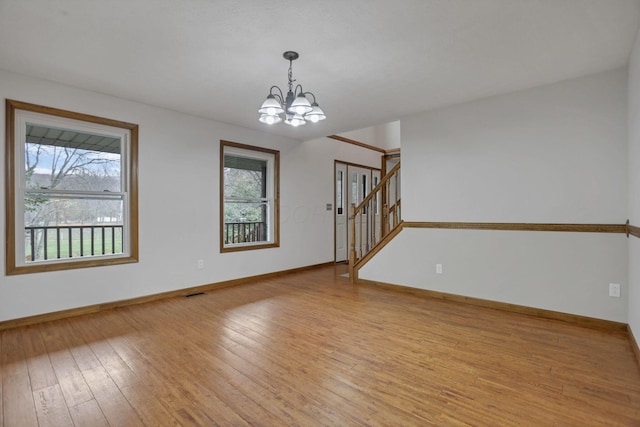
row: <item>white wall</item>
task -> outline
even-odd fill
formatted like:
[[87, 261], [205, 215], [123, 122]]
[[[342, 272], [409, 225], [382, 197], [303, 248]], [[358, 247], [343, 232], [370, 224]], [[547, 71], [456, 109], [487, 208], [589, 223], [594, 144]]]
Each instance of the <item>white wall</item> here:
[[[380, 153], [325, 138], [304, 143], [61, 85], [0, 71], [1, 119], [4, 127], [4, 99], [9, 98], [139, 124], [139, 228], [140, 263], [135, 264], [13, 276], [0, 276], [0, 321], [162, 292], [193, 286], [327, 262], [333, 260], [333, 212], [325, 211], [325, 204], [333, 202], [333, 167], [336, 159], [380, 167]], [[279, 248], [219, 254], [219, 143], [221, 139], [276, 149], [281, 151], [281, 231]], [[0, 210], [4, 216], [4, 173], [0, 185]], [[204, 259], [205, 268], [199, 271], [195, 265], [198, 259]], [[5, 223], [0, 221], [0, 234], [5, 235]], [[0, 257], [5, 257], [3, 244]], [[0, 159], [4, 165], [4, 149]]]
[[470, 103], [407, 118], [402, 120], [402, 165], [403, 193], [403, 216], [410, 221], [558, 222], [563, 223], [625, 223], [627, 207], [626, 174], [626, 71], [622, 69]]
[[[627, 191], [626, 68], [402, 118], [402, 176], [403, 216], [406, 221], [435, 221], [543, 223], [602, 223], [623, 224], [627, 217]], [[627, 322], [627, 238], [620, 234], [438, 230], [405, 229], [396, 242], [384, 249], [376, 259], [361, 270], [360, 277], [364, 278], [623, 322]], [[608, 282], [621, 283], [623, 295], [618, 299], [608, 297]], [[444, 275], [434, 275], [436, 262], [444, 265]]]
[[[628, 88], [628, 130], [629, 152], [628, 156], [629, 184], [628, 198], [629, 202], [629, 217], [631, 225], [640, 226], [640, 32], [639, 32], [630, 58]], [[628, 322], [636, 339], [640, 341], [640, 239], [631, 236], [629, 240], [629, 257]]]

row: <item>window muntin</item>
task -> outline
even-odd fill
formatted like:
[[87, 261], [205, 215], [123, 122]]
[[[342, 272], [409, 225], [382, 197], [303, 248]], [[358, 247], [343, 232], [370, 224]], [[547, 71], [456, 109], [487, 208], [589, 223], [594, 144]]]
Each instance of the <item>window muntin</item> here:
[[24, 103], [7, 100], [7, 168], [16, 172], [7, 181], [7, 215], [11, 226], [7, 228], [7, 274], [14, 274], [124, 263], [137, 261], [137, 175], [137, 125]]
[[277, 151], [223, 141], [221, 141], [221, 252], [278, 246], [278, 175], [279, 155]]

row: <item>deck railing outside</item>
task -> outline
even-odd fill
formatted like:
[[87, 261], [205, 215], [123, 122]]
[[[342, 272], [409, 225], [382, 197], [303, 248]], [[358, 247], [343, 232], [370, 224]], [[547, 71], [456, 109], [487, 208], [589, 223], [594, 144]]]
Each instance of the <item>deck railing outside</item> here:
[[265, 222], [227, 222], [225, 225], [225, 231], [224, 238], [225, 244], [242, 243], [261, 242], [267, 240], [267, 227]]
[[[64, 259], [100, 255], [123, 254], [123, 225], [66, 225], [64, 226], [31, 226], [25, 227], [25, 260], [29, 262], [58, 259]], [[225, 224], [225, 243], [245, 243], [265, 241], [267, 237], [267, 228], [265, 222], [230, 222]]]
[[68, 226], [31, 226], [25, 227], [25, 260], [29, 262], [56, 259], [62, 259], [100, 255], [123, 254], [123, 225], [70, 225]]

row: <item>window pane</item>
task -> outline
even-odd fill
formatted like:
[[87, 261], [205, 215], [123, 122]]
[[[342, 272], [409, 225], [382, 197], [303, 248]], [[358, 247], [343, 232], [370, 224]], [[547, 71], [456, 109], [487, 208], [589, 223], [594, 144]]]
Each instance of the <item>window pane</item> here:
[[[377, 191], [374, 195], [373, 199], [374, 209], [374, 214], [376, 214], [376, 216], [379, 212], [378, 202], [378, 193]], [[374, 176], [373, 181], [373, 187], [375, 188], [378, 184], [379, 178], [376, 176]]]
[[267, 219], [268, 205], [268, 201], [259, 202], [253, 201], [225, 200], [225, 221], [232, 222], [265, 222]]
[[26, 188], [33, 189], [79, 190], [84, 191], [106, 191], [121, 192], [121, 139], [106, 135], [97, 135], [65, 129], [58, 129], [41, 125], [27, 123], [25, 147], [25, 166]]
[[343, 171], [337, 171], [336, 188], [336, 205], [338, 214], [343, 214], [343, 210], [344, 206], [343, 201]]
[[351, 203], [353, 203], [357, 206], [359, 203], [358, 182], [358, 176], [357, 172], [353, 172], [352, 174], [351, 191], [352, 198]]
[[230, 201], [226, 200], [224, 208], [225, 215], [224, 239], [226, 244], [256, 242], [265, 242], [269, 240], [268, 220], [269, 210], [269, 202], [256, 202]]
[[[262, 160], [248, 159], [225, 155], [224, 182], [224, 192], [226, 198], [262, 198], [266, 197], [266, 180], [267, 162]], [[239, 166], [237, 167], [230, 167], [229, 165]]]
[[25, 227], [24, 234], [25, 262], [93, 256], [98, 255], [123, 254], [123, 202], [119, 198], [91, 199], [79, 199], [71, 197], [54, 197], [44, 194], [32, 194], [25, 197]]
[[367, 176], [368, 175], [364, 174], [362, 176], [362, 192], [361, 194], [363, 200], [367, 195]]
[[[362, 200], [363, 202], [367, 195], [367, 175], [363, 173], [362, 178], [362, 185], [361, 202]], [[365, 215], [367, 213], [367, 209], [364, 205], [362, 211]]]

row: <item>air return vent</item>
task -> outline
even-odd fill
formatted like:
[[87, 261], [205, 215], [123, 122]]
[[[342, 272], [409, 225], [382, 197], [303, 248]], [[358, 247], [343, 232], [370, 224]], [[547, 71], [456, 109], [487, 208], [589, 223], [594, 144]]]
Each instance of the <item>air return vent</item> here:
[[204, 295], [206, 294], [203, 292], [199, 292], [190, 294], [184, 296], [184, 298], [188, 298]]

